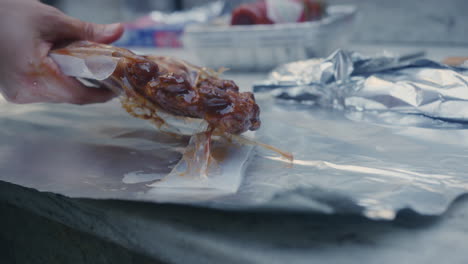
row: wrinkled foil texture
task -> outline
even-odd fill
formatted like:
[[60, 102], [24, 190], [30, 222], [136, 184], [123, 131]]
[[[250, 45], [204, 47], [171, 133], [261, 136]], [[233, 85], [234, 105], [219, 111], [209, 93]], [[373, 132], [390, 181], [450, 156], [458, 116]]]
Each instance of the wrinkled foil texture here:
[[421, 115], [439, 119], [464, 122], [468, 120], [468, 67], [451, 67], [427, 59], [407, 60], [401, 57], [386, 55], [375, 57], [366, 57], [354, 52], [338, 50], [324, 60], [314, 59], [290, 63], [279, 67], [272, 72], [268, 80], [255, 86], [254, 91], [269, 90], [278, 98], [317, 103], [322, 106], [329, 106], [357, 111], [392, 112], [396, 113]]
[[383, 115], [385, 119], [392, 120], [400, 125], [381, 125], [363, 115], [352, 115], [353, 119], [343, 111], [302, 104], [281, 103], [259, 96], [258, 101], [262, 110], [263, 125], [256, 135], [257, 140], [292, 152], [295, 156], [294, 164], [290, 164], [271, 152], [257, 147], [245, 169], [244, 177], [237, 191], [213, 193], [202, 186], [197, 190], [168, 193], [150, 186], [156, 179], [164, 179], [181, 157], [181, 152], [188, 143], [188, 138], [175, 138], [158, 132], [148, 123], [131, 117], [115, 102], [84, 106], [41, 104], [23, 105], [1, 104], [0, 125], [0, 180], [17, 184], [42, 191], [57, 193], [70, 197], [101, 199], [115, 199], [183, 204], [226, 210], [316, 213], [355, 213], [378, 219], [393, 219], [399, 210], [409, 208], [419, 213], [433, 215], [443, 213], [455, 198], [468, 190], [467, 160], [468, 132], [464, 124], [443, 125], [430, 119], [418, 120], [418, 126], [413, 118], [403, 121], [413, 125], [404, 125], [401, 116]]
[[[351, 197], [355, 204], [361, 206], [367, 216], [379, 218], [392, 218], [399, 209], [408, 208], [424, 214], [438, 214], [443, 212], [454, 198], [468, 190], [467, 156], [465, 152], [467, 148], [468, 88], [468, 69], [464, 67], [452, 67], [425, 59], [412, 60], [407, 58], [388, 55], [368, 57], [352, 52], [338, 50], [326, 59], [315, 59], [285, 64], [272, 71], [268, 79], [253, 86], [256, 92], [264, 91], [280, 99], [272, 108], [279, 112], [271, 117], [284, 127], [283, 136], [276, 135], [277, 139], [286, 137], [289, 143], [284, 145], [296, 154], [295, 167], [289, 172], [288, 183], [300, 181], [302, 186], [305, 182], [312, 182], [323, 190], [340, 190], [345, 197]], [[270, 132], [280, 130], [279, 126], [270, 128], [269, 136], [276, 137]]]

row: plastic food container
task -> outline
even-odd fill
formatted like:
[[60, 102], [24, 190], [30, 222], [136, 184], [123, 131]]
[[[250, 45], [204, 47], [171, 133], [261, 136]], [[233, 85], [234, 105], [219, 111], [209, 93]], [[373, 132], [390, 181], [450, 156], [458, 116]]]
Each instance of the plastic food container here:
[[284, 63], [314, 57], [322, 57], [347, 43], [352, 34], [356, 18], [356, 7], [347, 5], [337, 5], [327, 7], [327, 14], [322, 20], [302, 23], [292, 23], [268, 25], [236, 26], [212, 24], [198, 24], [187, 27], [183, 38], [184, 46], [195, 53], [204, 65], [213, 68], [224, 67], [240, 71], [265, 71]]

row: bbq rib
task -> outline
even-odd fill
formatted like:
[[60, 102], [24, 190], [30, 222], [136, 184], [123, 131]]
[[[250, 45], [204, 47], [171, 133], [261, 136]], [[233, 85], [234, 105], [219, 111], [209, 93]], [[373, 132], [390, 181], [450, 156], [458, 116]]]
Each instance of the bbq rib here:
[[[108, 80], [123, 90], [126, 96], [124, 107], [130, 113], [138, 117], [151, 120], [162, 125], [164, 120], [158, 117], [155, 110], [163, 110], [171, 115], [204, 119], [209, 125], [209, 130], [216, 134], [228, 133], [233, 134], [240, 134], [249, 130], [256, 130], [260, 127], [259, 108], [252, 93], [248, 92], [240, 93], [237, 85], [232, 81], [220, 79], [217, 72], [190, 64], [184, 61], [169, 57], [157, 56], [140, 56], [126, 49], [85, 41], [73, 43], [62, 49], [53, 50], [57, 54], [83, 56], [85, 50], [95, 55], [107, 55], [118, 59], [117, 68]], [[134, 108], [143, 106], [151, 113], [135, 113]]]
[[[292, 155], [270, 146], [239, 136], [244, 132], [251, 130], [257, 130], [261, 124], [259, 117], [260, 110], [252, 93], [248, 92], [240, 92], [236, 84], [232, 81], [219, 78], [220, 72], [196, 66], [175, 58], [160, 56], [144, 56], [138, 55], [126, 49], [85, 41], [79, 41], [60, 49], [53, 50], [50, 55], [64, 55], [68, 58], [80, 59], [85, 62], [86, 66], [80, 66], [88, 69], [83, 70], [79, 68], [77, 77], [83, 77], [82, 73], [88, 71], [109, 67], [112, 71], [107, 72], [101, 80], [92, 75], [100, 85], [104, 85], [120, 94], [122, 105], [126, 111], [136, 117], [148, 120], [156, 124], [162, 131], [192, 136], [180, 163], [172, 170], [176, 173], [195, 176], [207, 176], [213, 160], [211, 153], [211, 143], [213, 136], [220, 137], [243, 144], [258, 145], [279, 153], [288, 160], [292, 161]], [[73, 63], [68, 60], [68, 66]], [[182, 129], [188, 122], [188, 126]]]

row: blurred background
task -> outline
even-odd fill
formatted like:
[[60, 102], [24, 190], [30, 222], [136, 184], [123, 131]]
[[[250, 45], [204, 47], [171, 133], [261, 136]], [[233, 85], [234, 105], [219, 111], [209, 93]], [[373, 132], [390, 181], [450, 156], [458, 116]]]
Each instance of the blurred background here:
[[[467, 28], [468, 22], [468, 0], [447, 0], [443, 1], [437, 0], [326, 0], [327, 4], [351, 4], [357, 6], [360, 17], [356, 31], [352, 37], [352, 43], [419, 43], [439, 45], [468, 45], [468, 32]], [[207, 0], [85, 0], [78, 1], [72, 0], [49, 0], [44, 2], [54, 5], [68, 14], [84, 20], [100, 23], [108, 23], [118, 21], [130, 21], [153, 10], [158, 10], [168, 12], [196, 7], [211, 1]], [[243, 2], [249, 2], [249, 0], [229, 0], [229, 4], [234, 5]]]

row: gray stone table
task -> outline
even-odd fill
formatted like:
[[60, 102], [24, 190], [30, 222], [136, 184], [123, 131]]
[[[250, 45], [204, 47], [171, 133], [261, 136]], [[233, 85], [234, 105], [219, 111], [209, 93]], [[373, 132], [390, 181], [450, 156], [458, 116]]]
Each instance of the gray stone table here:
[[431, 216], [420, 216], [408, 211], [401, 212], [394, 221], [372, 221], [356, 215], [280, 214], [272, 212], [254, 213], [241, 213], [211, 210], [164, 204], [156, 204], [118, 201], [104, 201], [81, 199], [72, 199], [49, 193], [44, 193], [2, 182], [0, 186], [0, 207], [2, 212], [0, 234], [0, 246], [3, 263], [241, 263], [459, 263], [468, 263], [468, 196], [459, 198], [445, 214], [439, 217]]

